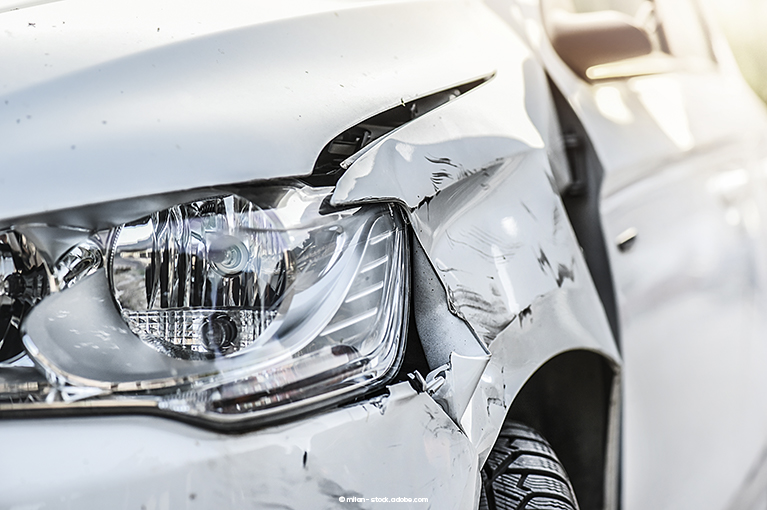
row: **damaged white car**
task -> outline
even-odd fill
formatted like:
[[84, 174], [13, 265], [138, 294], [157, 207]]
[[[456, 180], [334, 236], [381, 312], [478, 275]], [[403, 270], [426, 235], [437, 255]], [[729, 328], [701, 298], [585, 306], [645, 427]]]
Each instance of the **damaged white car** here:
[[764, 337], [767, 296], [765, 113], [736, 70], [728, 50], [694, 0], [245, 1], [115, 0], [0, 0], [0, 509], [352, 508], [515, 509], [749, 509], [767, 499], [767, 342]]

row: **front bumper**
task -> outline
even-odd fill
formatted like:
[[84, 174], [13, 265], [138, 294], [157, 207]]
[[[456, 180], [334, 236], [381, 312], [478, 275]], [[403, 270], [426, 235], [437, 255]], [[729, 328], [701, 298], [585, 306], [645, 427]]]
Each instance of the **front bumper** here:
[[[222, 435], [162, 418], [135, 416], [10, 420], [0, 422], [3, 460], [0, 464], [0, 507], [9, 509], [70, 508], [79, 510], [113, 508], [127, 509], [246, 508], [316, 509], [333, 508], [473, 508], [477, 501], [478, 471], [476, 450], [460, 429], [428, 395], [416, 392], [405, 382], [390, 387], [388, 395], [287, 424], [240, 435]], [[387, 502], [375, 502], [372, 498], [387, 498]]]

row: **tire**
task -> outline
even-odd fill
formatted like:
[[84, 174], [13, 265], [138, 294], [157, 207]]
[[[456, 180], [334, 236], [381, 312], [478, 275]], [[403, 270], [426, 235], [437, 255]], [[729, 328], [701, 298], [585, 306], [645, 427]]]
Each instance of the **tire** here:
[[579, 510], [576, 498], [568, 477], [562, 465], [549, 444], [540, 434], [533, 429], [520, 423], [507, 421], [504, 425], [496, 442], [482, 470], [482, 487], [479, 510]]

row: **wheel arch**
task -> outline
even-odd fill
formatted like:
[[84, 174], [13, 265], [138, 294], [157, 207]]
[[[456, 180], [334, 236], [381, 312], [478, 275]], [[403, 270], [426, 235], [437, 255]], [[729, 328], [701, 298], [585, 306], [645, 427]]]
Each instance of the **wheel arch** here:
[[615, 508], [616, 498], [617, 437], [619, 413], [619, 370], [615, 362], [601, 353], [592, 350], [574, 349], [557, 354], [547, 361], [532, 374], [517, 393], [507, 413], [507, 419], [524, 423], [536, 429], [547, 439], [565, 467], [583, 510], [594, 509]]

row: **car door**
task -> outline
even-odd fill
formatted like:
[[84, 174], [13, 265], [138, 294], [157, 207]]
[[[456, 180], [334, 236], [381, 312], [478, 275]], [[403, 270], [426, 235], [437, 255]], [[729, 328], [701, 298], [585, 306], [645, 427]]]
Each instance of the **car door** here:
[[573, 15], [620, 12], [649, 34], [650, 52], [618, 63], [591, 67], [582, 74], [565, 64], [553, 45], [542, 44], [540, 51], [555, 84], [579, 119], [603, 169], [599, 210], [614, 286], [620, 346], [624, 362], [623, 385], [622, 491], [624, 509], [705, 508], [747, 508], [759, 502], [764, 493], [764, 477], [757, 476], [767, 435], [767, 406], [763, 405], [767, 386], [767, 339], [764, 334], [764, 288], [763, 211], [759, 196], [764, 174], [759, 140], [764, 129], [764, 110], [743, 83], [724, 46], [709, 34], [698, 6], [685, 0], [648, 2], [609, 0], [543, 6], [546, 15], [559, 8]]

